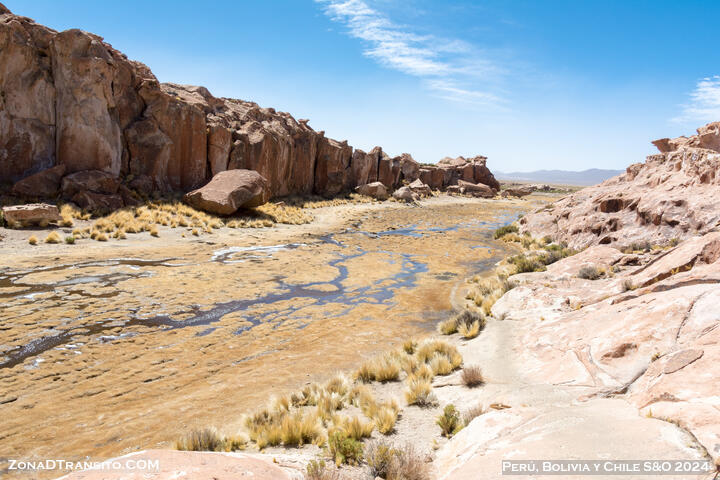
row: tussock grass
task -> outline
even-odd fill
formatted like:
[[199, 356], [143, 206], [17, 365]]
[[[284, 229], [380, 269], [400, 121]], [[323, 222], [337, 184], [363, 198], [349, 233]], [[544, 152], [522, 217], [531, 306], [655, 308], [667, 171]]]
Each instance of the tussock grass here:
[[333, 422], [335, 427], [343, 430], [348, 437], [356, 440], [360, 440], [364, 438], [368, 438], [372, 435], [375, 425], [372, 421], [365, 421], [358, 416], [353, 416], [351, 417], [341, 417]]
[[407, 388], [405, 392], [405, 398], [409, 406], [410, 405], [416, 405], [422, 407], [436, 406], [438, 402], [436, 397], [432, 391], [432, 387], [430, 381], [424, 380], [419, 378], [417, 379], [412, 379], [407, 382]]
[[400, 448], [396, 448], [387, 443], [378, 441], [369, 443], [365, 450], [365, 460], [370, 468], [371, 476], [375, 478], [383, 478], [387, 480], [430, 480], [431, 477], [429, 465], [421, 455], [417, 453], [412, 445], [405, 445]]
[[425, 363], [431, 363], [436, 356], [436, 355], [445, 356], [453, 370], [459, 367], [462, 363], [462, 357], [455, 346], [443, 340], [435, 339], [428, 339], [419, 345], [416, 356], [419, 361]]
[[472, 406], [464, 412], [463, 417], [463, 424], [467, 425], [475, 418], [485, 413], [485, 411], [481, 403], [476, 405]]
[[175, 447], [177, 450], [192, 451], [221, 451], [225, 450], [225, 439], [219, 435], [215, 429], [209, 428], [205, 428], [201, 429], [195, 429], [177, 441]]
[[478, 386], [484, 383], [484, 379], [482, 373], [482, 371], [480, 367], [476, 365], [472, 365], [464, 367], [461, 376], [463, 383], [470, 388]]
[[480, 331], [480, 322], [475, 320], [469, 327], [466, 323], [461, 324], [458, 328], [458, 332], [462, 337], [466, 339], [470, 339], [474, 338], [478, 336]]
[[434, 375], [438, 375], [443, 376], [450, 374], [453, 370], [453, 366], [450, 361], [446, 356], [440, 354], [436, 354], [430, 362], [430, 367]]
[[509, 234], [518, 232], [518, 227], [514, 224], [510, 224], [501, 227], [496, 230], [493, 235], [495, 239], [500, 239]]
[[376, 381], [384, 383], [391, 381], [398, 381], [401, 369], [401, 363], [397, 355], [391, 353], [387, 353], [366, 362], [362, 365], [355, 374], [356, 378], [365, 383]]
[[603, 276], [605, 272], [601, 269], [596, 266], [592, 265], [590, 266], [585, 266], [580, 269], [577, 276], [582, 279], [595, 280], [599, 279]]
[[54, 231], [47, 235], [47, 236], [44, 241], [46, 242], [44, 243], [55, 244], [63, 242], [61, 237], [57, 232]]
[[38, 241], [37, 237], [34, 235], [33, 235], [28, 238], [28, 243], [31, 245], [37, 245]]

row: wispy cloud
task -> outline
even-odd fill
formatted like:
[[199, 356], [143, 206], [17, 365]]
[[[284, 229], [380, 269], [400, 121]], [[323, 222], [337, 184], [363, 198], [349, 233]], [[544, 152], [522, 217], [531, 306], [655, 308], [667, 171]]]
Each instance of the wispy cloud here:
[[491, 62], [480, 57], [471, 45], [459, 39], [447, 39], [429, 35], [421, 35], [413, 32], [411, 27], [397, 24], [381, 12], [371, 7], [364, 0], [314, 0], [324, 6], [325, 12], [332, 20], [347, 26], [349, 35], [364, 42], [364, 55], [373, 59], [383, 66], [422, 79], [425, 85], [438, 96], [445, 99], [463, 103], [499, 107], [504, 100], [499, 96], [476, 86], [501, 70]]
[[696, 84], [696, 87], [690, 95], [690, 101], [683, 106], [681, 115], [673, 120], [680, 122], [690, 121], [707, 122], [720, 120], [720, 76], [707, 77], [702, 79]]

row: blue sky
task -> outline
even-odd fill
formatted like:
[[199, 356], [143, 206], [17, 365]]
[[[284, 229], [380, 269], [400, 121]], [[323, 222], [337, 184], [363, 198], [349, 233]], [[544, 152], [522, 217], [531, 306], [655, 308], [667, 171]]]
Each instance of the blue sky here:
[[392, 155], [409, 152], [419, 161], [434, 162], [445, 156], [487, 154], [490, 169], [507, 171], [544, 169], [623, 168], [652, 152], [651, 139], [693, 133], [695, 128], [720, 116], [720, 53], [715, 44], [720, 2], [647, 0], [519, 1], [341, 0], [187, 1], [0, 0], [15, 13], [27, 16], [58, 30], [78, 27], [98, 34], [131, 58], [147, 64], [160, 80], [207, 86], [214, 95], [248, 99], [309, 120], [312, 127], [364, 150], [379, 144]]

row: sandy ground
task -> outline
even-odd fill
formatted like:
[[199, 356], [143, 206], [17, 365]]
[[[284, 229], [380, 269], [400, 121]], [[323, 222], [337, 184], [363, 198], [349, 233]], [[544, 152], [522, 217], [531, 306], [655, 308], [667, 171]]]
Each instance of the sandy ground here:
[[[210, 235], [181, 237], [181, 231], [161, 227], [159, 239], [142, 233], [121, 241], [29, 246], [26, 240], [31, 232], [3, 230], [0, 243], [3, 265], [0, 275], [0, 365], [0, 402], [6, 420], [0, 433], [0, 458], [106, 458], [141, 449], [170, 447], [177, 436], [195, 426], [214, 425], [230, 435], [239, 428], [240, 414], [267, 402], [271, 393], [294, 391], [309, 381], [324, 379], [337, 370], [353, 370], [362, 360], [411, 336], [427, 334], [463, 295], [461, 286], [467, 276], [485, 270], [505, 254], [504, 245], [491, 239], [492, 230], [553, 197], [534, 195], [526, 200], [484, 200], [441, 196], [410, 206], [395, 203], [351, 204], [312, 210], [315, 219], [311, 224], [260, 229], [221, 229]], [[42, 239], [47, 232], [32, 232]]]

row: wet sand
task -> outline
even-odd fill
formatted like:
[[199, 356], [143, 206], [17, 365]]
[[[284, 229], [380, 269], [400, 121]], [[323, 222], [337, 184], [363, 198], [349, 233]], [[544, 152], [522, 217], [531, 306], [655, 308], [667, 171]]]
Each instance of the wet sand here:
[[470, 199], [441, 196], [412, 207], [395, 203], [341, 205], [314, 210], [312, 224], [261, 229], [223, 230], [201, 237], [182, 238], [178, 230], [161, 229], [160, 239], [141, 234], [107, 244], [86, 240], [74, 245], [26, 245], [28, 233], [8, 232], [0, 245], [4, 265], [0, 273], [0, 411], [4, 417], [0, 443], [0, 458], [103, 459], [140, 449], [171, 447], [175, 439], [192, 427], [213, 425], [229, 435], [240, 428], [241, 414], [267, 402], [271, 394], [287, 392], [339, 370], [352, 370], [364, 359], [411, 336], [427, 334], [451, 311], [453, 298], [462, 298], [464, 278], [488, 268], [506, 254], [503, 244], [492, 240], [492, 231], [548, 199], [534, 196], [524, 201]]

